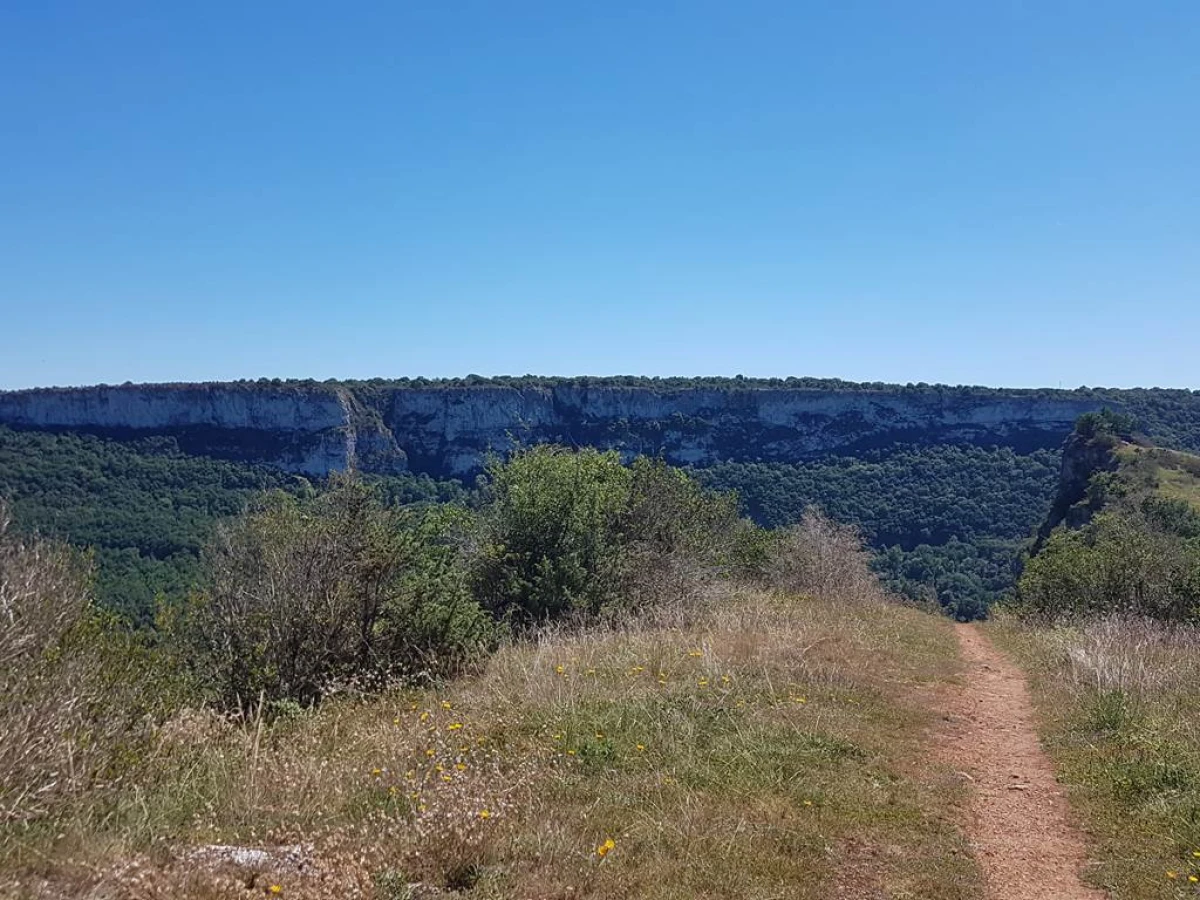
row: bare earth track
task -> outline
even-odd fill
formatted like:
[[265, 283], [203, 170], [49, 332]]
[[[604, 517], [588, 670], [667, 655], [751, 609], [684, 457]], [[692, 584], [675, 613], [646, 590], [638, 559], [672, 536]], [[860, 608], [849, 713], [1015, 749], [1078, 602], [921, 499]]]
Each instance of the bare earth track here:
[[986, 880], [989, 900], [1105, 900], [1105, 893], [1083, 885], [1079, 872], [1087, 857], [1082, 836], [1070, 825], [1067, 804], [1049, 762], [1038, 741], [1024, 675], [1008, 661], [976, 626], [958, 625], [956, 629], [966, 667], [964, 686], [946, 696], [947, 725], [938, 738], [941, 758], [973, 781], [972, 799], [965, 826]]

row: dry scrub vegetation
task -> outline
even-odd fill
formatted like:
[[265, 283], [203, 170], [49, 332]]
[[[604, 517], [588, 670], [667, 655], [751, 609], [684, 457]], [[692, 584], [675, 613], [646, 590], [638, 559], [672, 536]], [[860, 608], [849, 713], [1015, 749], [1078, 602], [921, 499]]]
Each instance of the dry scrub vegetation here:
[[[912, 689], [953, 675], [953, 648], [942, 623], [920, 612], [893, 605], [847, 605], [739, 589], [626, 628], [555, 633], [502, 648], [478, 675], [430, 692], [397, 692], [365, 701], [338, 701], [272, 724], [232, 721], [201, 710], [181, 713], [158, 730], [136, 781], [102, 817], [82, 800], [52, 834], [5, 832], [5, 862], [11, 894], [32, 897], [247, 897], [275, 892], [288, 897], [406, 897], [456, 890], [473, 897], [972, 897], [978, 883], [969, 853], [945, 815], [950, 780], [916, 769], [927, 714], [905, 699]], [[192, 847], [212, 845], [285, 849], [243, 865], [202, 863]]]
[[1200, 631], [1193, 627], [1119, 615], [1047, 626], [1026, 624], [1005, 616], [991, 626], [999, 642], [1019, 659], [1030, 674], [1036, 702], [1044, 722], [1043, 737], [1083, 823], [1091, 833], [1099, 866], [1097, 880], [1117, 897], [1143, 900], [1200, 896], [1200, 720], [1195, 713], [1200, 691]]
[[[681, 532], [638, 524], [639, 509], [617, 494], [614, 535], [643, 534], [626, 588], [643, 598], [631, 607], [598, 592], [581, 564], [555, 575], [555, 562], [614, 558], [615, 551], [572, 540], [569, 555], [542, 558], [510, 538], [492, 543], [485, 573], [506, 591], [535, 589], [538, 603], [560, 603], [550, 576], [599, 613], [516, 627], [458, 675], [366, 692], [313, 690], [319, 701], [305, 706], [283, 691], [271, 647], [252, 646], [258, 701], [237, 711], [219, 700], [245, 693], [216, 690], [198, 704], [180, 651], [105, 628], [88, 605], [86, 573], [74, 556], [50, 544], [0, 535], [0, 605], [5, 698], [0, 704], [0, 895], [23, 898], [410, 898], [454, 896], [486, 898], [965, 898], [978, 896], [979, 878], [965, 842], [952, 823], [959, 781], [926, 761], [927, 695], [958, 671], [954, 640], [947, 620], [889, 602], [868, 571], [855, 535], [814, 516], [773, 542], [775, 557], [753, 584]], [[330, 595], [341, 598], [362, 578], [386, 585], [364, 561], [396, 559], [371, 513], [340, 567]], [[719, 507], [692, 504], [689, 486], [645, 468], [633, 475], [679, 505], [678, 523], [697, 521], [688, 509], [717, 509], [711, 520], [743, 543], [748, 537]], [[413, 583], [404, 567], [379, 608], [409, 614]], [[295, 542], [299, 519], [261, 517], [249, 523]], [[262, 578], [257, 569], [227, 592], [252, 600]], [[467, 578], [438, 575], [444, 591], [461, 596]], [[578, 504], [569, 497], [554, 507], [579, 520]], [[524, 580], [490, 577], [516, 565]], [[575, 460], [553, 455], [533, 461], [558, 466]], [[505, 516], [526, 515], [513, 501]]]

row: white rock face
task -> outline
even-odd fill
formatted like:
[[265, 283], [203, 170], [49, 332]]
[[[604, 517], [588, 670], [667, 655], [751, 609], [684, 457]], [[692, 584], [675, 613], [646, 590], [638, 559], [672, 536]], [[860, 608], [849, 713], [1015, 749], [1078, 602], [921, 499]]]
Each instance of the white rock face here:
[[159, 433], [174, 434], [187, 451], [270, 463], [290, 471], [321, 476], [356, 464], [369, 471], [396, 471], [406, 466], [440, 475], [466, 476], [478, 470], [487, 452], [506, 452], [515, 445], [551, 441], [662, 455], [674, 463], [706, 464], [722, 460], [794, 461], [834, 451], [848, 452], [898, 443], [945, 441], [1022, 446], [1057, 446], [1080, 414], [1099, 406], [1087, 397], [949, 388], [868, 390], [613, 387], [565, 382], [552, 387], [454, 386], [376, 388], [310, 384], [138, 385], [0, 392], [0, 424], [21, 428], [77, 429], [122, 436]]
[[508, 450], [516, 443], [560, 442], [570, 445], [593, 445], [635, 453], [663, 454], [674, 463], [709, 464], [723, 459], [793, 461], [834, 451], [912, 441], [955, 441], [969, 443], [1057, 446], [1080, 414], [1097, 406], [1086, 398], [1045, 399], [1031, 395], [962, 391], [838, 391], [748, 388], [739, 390], [693, 389], [661, 391], [645, 388], [564, 386], [549, 388], [479, 387], [395, 390], [383, 415], [390, 432], [411, 458], [428, 460], [442, 473], [461, 475], [477, 470], [482, 453]]
[[337, 394], [332, 391], [233, 385], [196, 386], [160, 386], [96, 387], [77, 389], [51, 389], [0, 393], [0, 423], [33, 427], [89, 427], [156, 431], [189, 426], [313, 432], [346, 425], [346, 412]]

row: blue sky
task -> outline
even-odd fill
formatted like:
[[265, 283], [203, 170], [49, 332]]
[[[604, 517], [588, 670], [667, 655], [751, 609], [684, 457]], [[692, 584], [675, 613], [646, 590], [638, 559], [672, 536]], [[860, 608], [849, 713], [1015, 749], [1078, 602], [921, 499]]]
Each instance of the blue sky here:
[[0, 387], [126, 381], [488, 374], [740, 374], [1011, 385], [1200, 385], [1200, 2], [1171, 2], [672, 2], [190, 3], [66, 3], [11, 0], [0, 7]]

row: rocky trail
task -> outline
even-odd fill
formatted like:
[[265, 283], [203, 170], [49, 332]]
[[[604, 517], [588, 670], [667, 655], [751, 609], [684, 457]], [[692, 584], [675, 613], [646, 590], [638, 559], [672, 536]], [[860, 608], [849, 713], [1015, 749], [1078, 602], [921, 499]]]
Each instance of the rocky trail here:
[[957, 625], [956, 630], [966, 667], [964, 683], [944, 698], [945, 726], [936, 738], [940, 757], [973, 783], [969, 808], [965, 811], [965, 828], [985, 877], [989, 900], [1104, 900], [1106, 893], [1084, 885], [1080, 874], [1087, 857], [1083, 837], [1070, 823], [1067, 801], [1038, 739], [1024, 675], [994, 647], [986, 635], [975, 625]]

